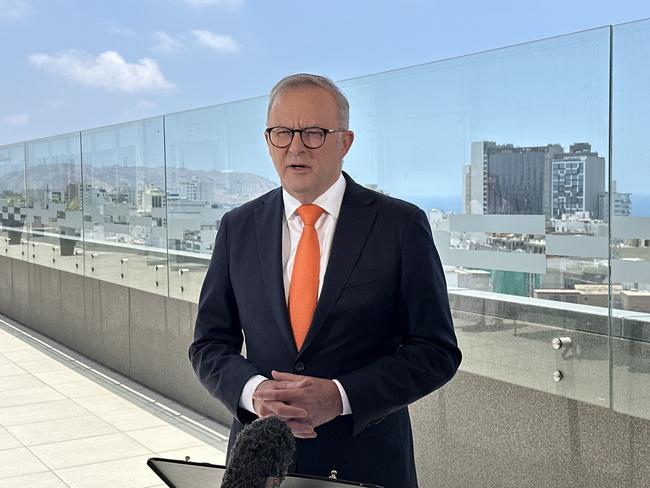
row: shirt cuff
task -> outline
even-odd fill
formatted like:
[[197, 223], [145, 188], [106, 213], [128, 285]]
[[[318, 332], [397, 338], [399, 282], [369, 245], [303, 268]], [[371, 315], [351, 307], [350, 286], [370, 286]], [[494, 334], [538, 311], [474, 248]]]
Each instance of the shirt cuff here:
[[256, 415], [253, 405], [253, 400], [252, 396], [256, 389], [263, 381], [268, 379], [261, 375], [255, 375], [250, 378], [245, 384], [240, 397], [239, 404], [240, 407]]
[[339, 391], [341, 397], [342, 403], [342, 411], [341, 415], [348, 415], [352, 413], [351, 406], [347, 395], [343, 387], [340, 382], [336, 379], [332, 380], [336, 385]]

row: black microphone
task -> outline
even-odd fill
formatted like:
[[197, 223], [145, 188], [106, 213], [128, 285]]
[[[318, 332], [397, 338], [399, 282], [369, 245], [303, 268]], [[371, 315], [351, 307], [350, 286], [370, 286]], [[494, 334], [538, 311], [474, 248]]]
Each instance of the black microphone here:
[[285, 422], [276, 417], [268, 417], [251, 422], [238, 434], [222, 481], [221, 488], [264, 488], [268, 477], [278, 479], [274, 486], [278, 486], [284, 480], [294, 456], [295, 448], [295, 442], [293, 434]]

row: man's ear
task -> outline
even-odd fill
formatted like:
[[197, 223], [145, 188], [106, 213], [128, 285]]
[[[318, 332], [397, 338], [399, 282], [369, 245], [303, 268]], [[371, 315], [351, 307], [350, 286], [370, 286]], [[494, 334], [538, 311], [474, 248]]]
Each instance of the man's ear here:
[[341, 156], [340, 154], [341, 159], [345, 157], [345, 156], [349, 151], [351, 147], [354, 140], [354, 132], [349, 130], [342, 134]]
[[268, 132], [264, 131], [264, 137], [267, 145], [267, 149], [269, 153], [270, 156], [271, 154], [271, 145], [269, 140], [269, 136]]

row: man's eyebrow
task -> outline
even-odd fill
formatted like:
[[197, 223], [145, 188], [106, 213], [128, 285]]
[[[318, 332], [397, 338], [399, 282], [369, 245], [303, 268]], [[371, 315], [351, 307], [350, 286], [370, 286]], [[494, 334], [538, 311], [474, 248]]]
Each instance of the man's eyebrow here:
[[[322, 123], [315, 123], [317, 122], [311, 123], [312, 122], [309, 123], [297, 124], [302, 127], [299, 128], [314, 127], [319, 127], [323, 125]], [[276, 126], [289, 127], [289, 125], [281, 124], [276, 124]], [[294, 128], [298, 128], [300, 127], [296, 127]]]

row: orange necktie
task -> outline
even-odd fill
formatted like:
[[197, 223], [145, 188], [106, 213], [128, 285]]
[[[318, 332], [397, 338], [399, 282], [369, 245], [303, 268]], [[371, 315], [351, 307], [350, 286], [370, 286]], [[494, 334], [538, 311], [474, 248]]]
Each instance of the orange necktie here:
[[296, 211], [302, 220], [304, 225], [296, 253], [291, 277], [289, 293], [289, 314], [296, 346], [300, 351], [310, 326], [318, 297], [320, 266], [320, 247], [317, 233], [314, 225], [324, 210], [317, 205], [309, 204], [300, 206]]

